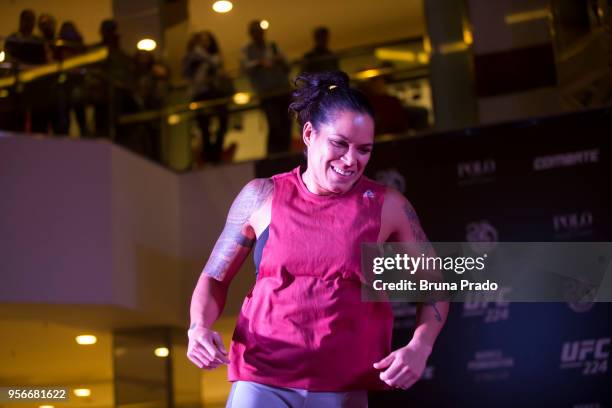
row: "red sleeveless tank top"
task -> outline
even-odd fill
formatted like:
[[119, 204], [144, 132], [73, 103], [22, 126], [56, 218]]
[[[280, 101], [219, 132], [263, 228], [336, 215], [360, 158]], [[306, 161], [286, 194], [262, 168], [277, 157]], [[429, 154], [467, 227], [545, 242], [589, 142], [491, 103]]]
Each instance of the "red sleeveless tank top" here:
[[274, 189], [268, 240], [263, 250], [256, 283], [243, 302], [230, 348], [229, 381], [252, 381], [274, 386], [306, 389], [312, 391], [343, 391], [387, 388], [372, 365], [390, 353], [393, 316], [389, 303], [361, 301], [361, 243], [376, 242], [379, 234], [385, 187], [362, 177], [350, 191], [341, 195], [323, 196], [311, 193], [304, 185], [298, 167], [291, 172], [273, 176]]

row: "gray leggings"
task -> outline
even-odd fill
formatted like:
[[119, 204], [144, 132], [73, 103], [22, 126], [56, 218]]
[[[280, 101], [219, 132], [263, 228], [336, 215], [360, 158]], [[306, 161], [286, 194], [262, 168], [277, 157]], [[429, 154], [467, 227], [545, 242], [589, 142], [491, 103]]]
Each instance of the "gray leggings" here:
[[226, 408], [367, 408], [368, 404], [367, 391], [331, 392], [314, 392], [306, 390], [294, 388], [280, 388], [248, 381], [237, 381], [233, 383], [227, 402]]

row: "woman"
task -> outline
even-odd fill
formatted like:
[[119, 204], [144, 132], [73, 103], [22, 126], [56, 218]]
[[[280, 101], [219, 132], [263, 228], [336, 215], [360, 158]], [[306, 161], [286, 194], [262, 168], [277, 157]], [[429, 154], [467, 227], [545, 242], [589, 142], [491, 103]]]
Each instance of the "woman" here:
[[[84, 71], [81, 67], [66, 72], [64, 81], [59, 81], [57, 96], [58, 97], [59, 125], [58, 133], [62, 135], [68, 135], [70, 128], [70, 112], [74, 111], [76, 120], [80, 131], [80, 137], [85, 137], [89, 136], [86, 118], [85, 77]], [[61, 62], [81, 54], [86, 51], [82, 36], [75, 25], [72, 21], [66, 21], [61, 26], [59, 32], [59, 40], [61, 40], [55, 49], [55, 59]]]
[[[408, 388], [421, 376], [435, 340], [447, 316], [448, 304], [438, 303], [439, 317], [431, 306], [419, 307], [418, 325], [411, 343], [397, 350], [390, 351], [393, 316], [388, 303], [362, 302], [361, 297], [360, 246], [362, 242], [427, 241], [412, 206], [400, 193], [369, 180], [363, 174], [373, 147], [374, 127], [372, 110], [363, 94], [349, 87], [347, 74], [337, 71], [332, 73], [304, 74], [295, 81], [301, 84], [289, 109], [296, 113], [307, 150], [307, 168], [252, 181], [239, 193], [230, 210], [225, 227], [196, 286], [191, 303], [188, 356], [199, 368], [211, 369], [229, 362], [229, 380], [234, 382], [227, 407], [325, 406], [334, 407], [366, 407], [368, 389]], [[229, 284], [254, 244], [258, 277], [255, 285], [244, 301], [228, 355], [218, 333], [210, 329], [222, 311]]]
[[[189, 92], [192, 101], [206, 101], [226, 97], [232, 93], [230, 80], [224, 74], [221, 56], [217, 42], [213, 34], [207, 31], [203, 31], [193, 35], [187, 45], [187, 53], [183, 60], [183, 75], [189, 82]], [[202, 157], [205, 162], [217, 162], [221, 160], [224, 139], [228, 125], [228, 113], [225, 105], [218, 105], [212, 108], [213, 114], [217, 116], [219, 123], [215, 139], [212, 140], [210, 130], [210, 113], [201, 111], [196, 118], [202, 135], [203, 146]]]

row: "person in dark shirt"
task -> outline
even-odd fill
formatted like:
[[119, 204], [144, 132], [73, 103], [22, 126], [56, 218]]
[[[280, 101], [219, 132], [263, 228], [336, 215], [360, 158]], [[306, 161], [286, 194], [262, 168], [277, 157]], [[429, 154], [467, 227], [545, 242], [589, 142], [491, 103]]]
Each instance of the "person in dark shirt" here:
[[[89, 136], [89, 132], [86, 121], [85, 78], [84, 69], [82, 67], [63, 72], [64, 80], [60, 82], [58, 97], [59, 101], [58, 106], [60, 113], [60, 134], [68, 134], [70, 126], [70, 112], [74, 111], [81, 137]], [[72, 21], [66, 21], [61, 25], [58, 36], [59, 41], [56, 45], [55, 55], [57, 60], [61, 62], [72, 57], [74, 57], [86, 51], [82, 36], [75, 25]]]
[[117, 117], [122, 111], [124, 102], [129, 101], [131, 93], [130, 85], [133, 84], [132, 65], [133, 61], [120, 47], [119, 42], [120, 38], [118, 25], [116, 21], [111, 19], [105, 19], [100, 26], [101, 42], [94, 46], [106, 47], [108, 51], [107, 58], [89, 69], [90, 76], [88, 81], [89, 91], [94, 107], [95, 136], [109, 138], [113, 130]]
[[[46, 134], [51, 130], [53, 134], [58, 135], [66, 134], [61, 124], [61, 114], [57, 99], [60, 74], [52, 74], [40, 77], [27, 84], [29, 99], [31, 103], [31, 130], [36, 133], [41, 133]], [[42, 37], [44, 45], [45, 58], [46, 62], [53, 62], [56, 58], [56, 20], [51, 14], [43, 13], [38, 16], [37, 27]]]
[[[18, 31], [9, 35], [5, 42], [5, 50], [8, 62], [12, 63], [12, 69], [16, 72], [37, 65], [44, 64], [47, 60], [47, 56], [43, 39], [33, 34], [36, 21], [36, 15], [31, 9], [25, 9], [20, 14]], [[36, 92], [29, 86], [24, 86], [20, 83], [10, 89], [10, 93], [8, 110], [1, 121], [0, 127], [11, 131], [24, 132], [27, 127], [27, 112], [33, 109], [31, 102], [36, 96]]]
[[46, 46], [47, 57], [47, 61], [49, 61], [57, 59], [56, 52], [56, 19], [51, 15], [47, 13], [44, 13], [39, 16], [37, 23], [37, 27], [41, 34]]
[[303, 62], [302, 71], [312, 73], [328, 71], [334, 71], [339, 69], [339, 62], [337, 56], [328, 48], [329, 40], [329, 31], [327, 27], [318, 27], [314, 30], [313, 35], [315, 44], [314, 48], [303, 56]]
[[17, 64], [36, 65], [46, 63], [46, 54], [43, 39], [33, 34], [36, 18], [35, 13], [29, 9], [25, 9], [20, 13], [19, 26], [18, 31], [10, 35], [5, 42], [5, 50], [10, 60]]

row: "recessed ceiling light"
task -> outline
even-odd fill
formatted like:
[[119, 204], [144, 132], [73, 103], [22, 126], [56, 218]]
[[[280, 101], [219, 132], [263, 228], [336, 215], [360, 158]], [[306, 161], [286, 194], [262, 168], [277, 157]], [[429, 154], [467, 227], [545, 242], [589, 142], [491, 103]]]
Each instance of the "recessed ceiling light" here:
[[73, 391], [76, 396], [81, 397], [87, 397], [91, 395], [91, 390], [89, 389], [84, 388], [82, 389], [74, 389]]
[[98, 341], [97, 340], [96, 336], [92, 335], [80, 335], [76, 337], [76, 342], [81, 345], [90, 345], [94, 344]]
[[145, 39], [141, 39], [137, 44], [137, 48], [138, 50], [147, 51], [153, 51], [156, 47], [156, 43], [157, 42], [152, 39], [146, 38]]
[[230, 1], [224, 0], [219, 0], [214, 3], [212, 7], [215, 12], [220, 13], [226, 13], [232, 10], [233, 6], [233, 5]]
[[260, 26], [263, 30], [267, 30], [269, 27], [269, 22], [266, 20], [261, 20], [260, 22]]
[[169, 349], [165, 347], [160, 347], [156, 349], [155, 350], [154, 352], [157, 357], [167, 357], [169, 354]]

